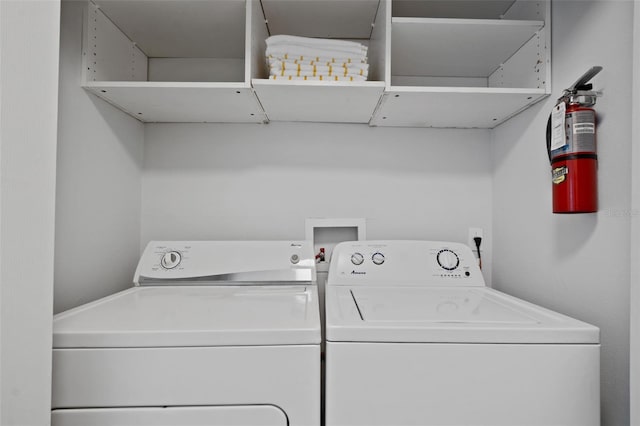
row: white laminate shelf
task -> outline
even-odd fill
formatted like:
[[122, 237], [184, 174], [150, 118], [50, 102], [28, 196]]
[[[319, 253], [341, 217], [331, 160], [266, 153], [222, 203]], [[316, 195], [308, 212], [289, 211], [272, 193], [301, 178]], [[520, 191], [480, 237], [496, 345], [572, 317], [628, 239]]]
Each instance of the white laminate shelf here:
[[449, 128], [493, 128], [500, 124], [519, 112], [547, 96], [544, 89], [463, 88], [453, 87], [393, 87], [386, 91], [370, 123], [373, 126], [422, 127]]
[[[542, 71], [545, 59], [540, 53], [545, 49], [539, 33], [545, 26], [545, 21], [525, 20], [393, 17], [391, 23], [391, 58], [389, 83], [369, 125], [376, 126], [458, 128], [493, 128], [549, 95]], [[408, 84], [408, 82], [432, 81], [440, 83], [435, 85]], [[404, 81], [403, 85], [394, 85], [391, 81]], [[455, 88], [445, 84], [457, 82]], [[467, 87], [464, 82], [474, 82]]]
[[380, 0], [261, 0], [266, 21], [271, 35], [285, 34], [309, 37], [369, 40], [373, 28], [372, 24], [376, 19], [376, 14], [379, 8]]
[[173, 82], [86, 82], [84, 88], [137, 119], [144, 122], [229, 122], [262, 123], [267, 121], [266, 116], [251, 88], [243, 83], [195, 83]]
[[544, 26], [544, 21], [494, 20], [476, 19], [412, 18], [392, 17], [391, 71], [392, 75], [409, 76], [487, 77], [516, 52]]
[[369, 81], [361, 82], [281, 81], [265, 79], [254, 79], [252, 84], [257, 95], [267, 114], [269, 120], [276, 121], [288, 121], [362, 123], [369, 123], [385, 87], [384, 82]]
[[199, 0], [195, 1], [181, 0], [91, 0], [109, 20], [116, 24], [117, 28], [131, 40], [149, 57], [166, 57], [199, 58], [208, 57], [231, 58], [243, 58], [245, 51], [245, 23], [246, 7], [245, 0]]

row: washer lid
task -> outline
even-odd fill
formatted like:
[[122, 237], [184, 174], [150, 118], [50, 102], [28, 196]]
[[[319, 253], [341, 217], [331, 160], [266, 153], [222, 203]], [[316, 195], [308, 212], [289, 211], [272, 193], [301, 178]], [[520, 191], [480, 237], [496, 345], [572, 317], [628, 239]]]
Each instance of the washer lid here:
[[135, 287], [56, 315], [53, 322], [53, 348], [163, 347], [262, 345], [319, 344], [321, 339], [317, 288], [313, 286], [244, 286], [191, 286], [169, 287]]
[[392, 287], [328, 287], [327, 292], [327, 341], [383, 342], [475, 343], [599, 343], [599, 328], [529, 303], [489, 288], [467, 287], [446, 288]]

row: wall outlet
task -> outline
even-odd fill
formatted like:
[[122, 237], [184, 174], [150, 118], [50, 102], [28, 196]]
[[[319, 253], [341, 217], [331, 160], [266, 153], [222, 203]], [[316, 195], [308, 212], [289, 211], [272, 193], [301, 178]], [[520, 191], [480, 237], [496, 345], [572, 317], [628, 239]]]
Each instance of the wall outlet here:
[[481, 237], [483, 240], [480, 247], [480, 251], [483, 252], [484, 250], [484, 244], [483, 229], [481, 228], [469, 228], [468, 237], [468, 244], [471, 248], [474, 253], [476, 253], [476, 247], [474, 239], [476, 237]]

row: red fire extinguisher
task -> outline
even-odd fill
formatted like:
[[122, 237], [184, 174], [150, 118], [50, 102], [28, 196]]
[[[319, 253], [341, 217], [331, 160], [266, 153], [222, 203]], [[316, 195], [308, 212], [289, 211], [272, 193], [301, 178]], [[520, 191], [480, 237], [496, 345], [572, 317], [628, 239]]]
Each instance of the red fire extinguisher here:
[[595, 66], [588, 71], [569, 88], [564, 90], [548, 120], [547, 127], [547, 149], [551, 166], [553, 213], [587, 213], [596, 212], [598, 208], [597, 179], [596, 122], [596, 111], [592, 108], [599, 93], [593, 91], [589, 80], [603, 69], [599, 66]]

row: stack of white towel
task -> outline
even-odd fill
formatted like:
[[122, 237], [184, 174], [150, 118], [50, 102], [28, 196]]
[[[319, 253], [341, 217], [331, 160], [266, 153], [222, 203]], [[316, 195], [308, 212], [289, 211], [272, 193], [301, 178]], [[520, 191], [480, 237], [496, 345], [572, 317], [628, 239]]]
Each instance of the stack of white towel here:
[[270, 36], [266, 41], [267, 46], [266, 51], [267, 65], [270, 71], [270, 79], [281, 80], [361, 81], [367, 80], [368, 73], [367, 52], [367, 47], [357, 42], [329, 39], [312, 38], [284, 35]]

